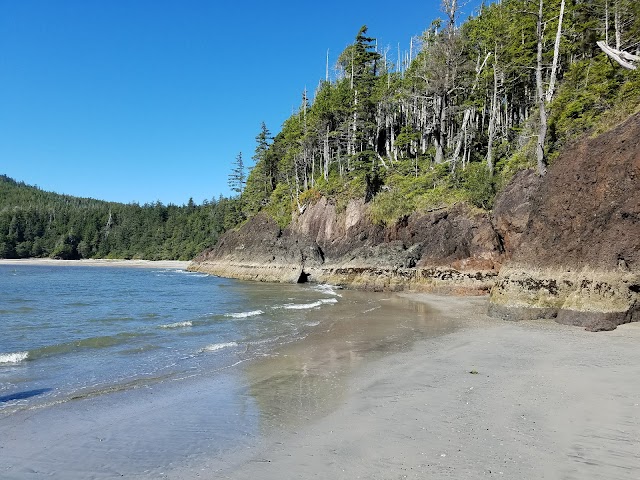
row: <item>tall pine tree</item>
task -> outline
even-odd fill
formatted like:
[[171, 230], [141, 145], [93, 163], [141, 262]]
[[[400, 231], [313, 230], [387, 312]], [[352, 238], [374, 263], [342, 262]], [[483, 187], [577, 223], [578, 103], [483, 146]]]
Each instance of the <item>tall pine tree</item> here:
[[241, 194], [244, 189], [246, 182], [246, 177], [244, 164], [242, 154], [240, 151], [233, 162], [233, 168], [229, 176], [228, 183], [231, 190], [236, 194]]

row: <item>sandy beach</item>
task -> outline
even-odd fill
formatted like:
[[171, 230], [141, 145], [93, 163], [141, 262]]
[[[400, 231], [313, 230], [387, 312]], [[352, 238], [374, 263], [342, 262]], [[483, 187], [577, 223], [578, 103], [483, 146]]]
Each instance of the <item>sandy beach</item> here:
[[[435, 478], [470, 479], [493, 478], [518, 479], [636, 479], [640, 470], [640, 386], [636, 380], [640, 355], [640, 324], [625, 325], [612, 332], [592, 333], [547, 321], [511, 323], [490, 319], [485, 315], [487, 299], [412, 294], [387, 296], [393, 304], [384, 316], [333, 322], [329, 328], [283, 348], [277, 355], [243, 364], [238, 376], [224, 374], [213, 381], [182, 382], [179, 389], [168, 385], [74, 402], [41, 411], [24, 412], [0, 420], [0, 478], [64, 478], [285, 479], [416, 479]], [[391, 325], [412, 310], [437, 326], [425, 335], [405, 331], [416, 326], [384, 330], [383, 319]], [[222, 431], [231, 447], [222, 450], [217, 442]]]
[[190, 261], [183, 261], [163, 260], [159, 261], [141, 260], [122, 260], [100, 259], [61, 260], [46, 258], [30, 258], [28, 259], [0, 259], [0, 265], [25, 265], [68, 266], [114, 267], [152, 268], [161, 268], [184, 269], [189, 265]]
[[364, 365], [354, 377], [340, 407], [322, 419], [266, 438], [249, 456], [215, 461], [168, 476], [178, 478], [280, 479], [284, 478], [381, 479], [414, 479], [437, 478], [469, 479], [492, 478], [519, 479], [636, 479], [640, 471], [640, 388], [636, 381], [639, 358], [640, 324], [625, 325], [612, 332], [596, 334], [547, 321], [514, 323], [491, 320], [482, 314], [484, 299], [446, 297], [418, 294], [410, 297], [462, 322], [459, 330], [417, 343], [410, 351], [394, 354]]

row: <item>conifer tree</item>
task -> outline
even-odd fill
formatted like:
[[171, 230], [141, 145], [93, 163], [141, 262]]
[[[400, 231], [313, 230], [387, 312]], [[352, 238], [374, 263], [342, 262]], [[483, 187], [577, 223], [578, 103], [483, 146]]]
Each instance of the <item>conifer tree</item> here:
[[271, 134], [266, 125], [263, 121], [259, 133], [256, 137], [256, 147], [254, 156], [252, 158], [257, 166], [261, 164], [263, 188], [266, 195], [270, 194], [275, 188], [277, 177], [277, 165], [273, 156], [269, 154], [269, 149], [271, 137]]
[[239, 152], [235, 159], [233, 164], [233, 168], [229, 176], [228, 183], [229, 186], [232, 191], [237, 194], [241, 194], [245, 186], [246, 182], [246, 177], [244, 163], [243, 161], [242, 152]]

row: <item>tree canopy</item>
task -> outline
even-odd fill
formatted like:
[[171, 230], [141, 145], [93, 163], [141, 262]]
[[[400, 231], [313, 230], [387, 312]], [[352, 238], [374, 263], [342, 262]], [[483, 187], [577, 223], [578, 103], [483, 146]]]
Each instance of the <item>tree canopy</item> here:
[[197, 206], [192, 200], [184, 206], [164, 205], [159, 202], [143, 205], [114, 203], [47, 192], [14, 180], [4, 175], [0, 175], [0, 258], [52, 257], [66, 259], [92, 258], [159, 259], [189, 260], [205, 249], [214, 245], [220, 234], [237, 223], [239, 216], [236, 206], [237, 200], [223, 198], [214, 199]]
[[640, 3], [626, 0], [507, 0], [482, 5], [476, 14], [460, 25], [457, 0], [443, 0], [443, 19], [435, 21], [423, 34], [419, 49], [393, 63], [388, 49], [382, 49], [364, 25], [337, 59], [337, 78], [320, 83], [311, 101], [305, 90], [299, 110], [289, 117], [269, 145], [259, 134], [254, 166], [242, 197], [248, 207], [243, 211], [247, 217], [262, 209], [274, 214], [283, 226], [290, 221], [292, 211], [304, 209], [305, 199], [327, 194], [339, 204], [344, 198], [361, 197], [371, 201], [375, 220], [387, 223], [417, 210], [464, 200], [484, 209], [491, 208], [495, 193], [517, 169], [538, 166], [541, 175], [565, 143], [590, 129], [607, 127], [637, 108], [640, 101], [640, 73], [622, 68], [607, 58], [595, 42], [603, 38], [620, 48], [637, 54], [640, 47]]

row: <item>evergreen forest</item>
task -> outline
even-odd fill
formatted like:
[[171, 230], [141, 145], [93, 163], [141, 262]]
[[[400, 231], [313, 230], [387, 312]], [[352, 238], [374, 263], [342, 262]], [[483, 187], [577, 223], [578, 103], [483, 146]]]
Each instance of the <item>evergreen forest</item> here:
[[64, 259], [97, 258], [168, 260], [189, 260], [205, 249], [215, 244], [220, 234], [238, 222], [237, 200], [222, 198], [197, 205], [190, 201], [187, 205], [177, 206], [158, 203], [141, 205], [114, 203], [47, 192], [14, 180], [4, 175], [0, 175], [0, 258], [50, 257]]
[[281, 131], [273, 137], [264, 124], [259, 132], [253, 166], [240, 197], [244, 218], [264, 209], [283, 226], [290, 222], [292, 212], [302, 212], [309, 201], [324, 195], [334, 200], [338, 208], [350, 198], [362, 198], [371, 203], [372, 220], [386, 225], [414, 212], [465, 201], [481, 209], [491, 209], [496, 192], [521, 168], [534, 168], [543, 176], [564, 145], [585, 134], [605, 131], [638, 110], [640, 102], [640, 2], [630, 0], [503, 0], [484, 5], [463, 23], [459, 21], [461, 1], [442, 0], [442, 18], [433, 22], [420, 38], [412, 40], [409, 51], [403, 53], [380, 47], [365, 25], [337, 59], [335, 79], [328, 72], [312, 98], [303, 90], [299, 110], [284, 122]]
[[636, 0], [503, 0], [484, 4], [462, 23], [460, 1], [443, 0], [441, 18], [428, 26], [421, 37], [413, 39], [407, 52], [380, 46], [365, 25], [341, 54], [313, 93], [302, 91], [299, 110], [290, 116], [275, 135], [263, 123], [258, 131], [252, 169], [247, 169], [241, 153], [236, 157], [228, 180], [234, 197], [181, 206], [118, 204], [48, 193], [0, 176], [0, 259], [20, 257], [189, 259], [216, 242], [220, 234], [261, 211], [273, 216], [283, 228], [310, 203], [324, 195], [342, 209], [350, 199], [360, 198], [371, 204], [372, 222], [389, 225], [412, 213], [464, 202], [489, 211], [496, 194], [519, 169], [535, 168], [542, 177], [563, 147], [583, 135], [593, 135], [611, 128], [640, 109], [640, 3]]

